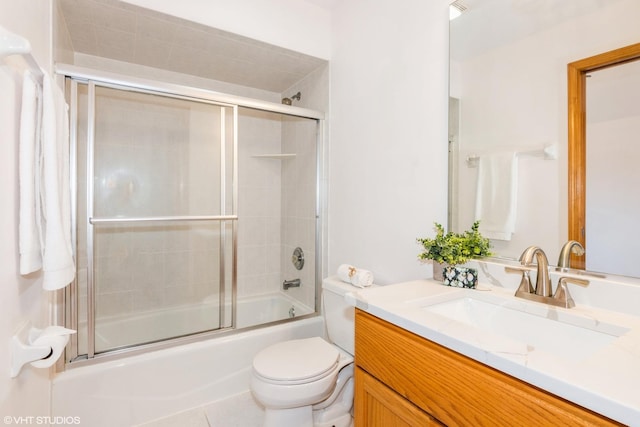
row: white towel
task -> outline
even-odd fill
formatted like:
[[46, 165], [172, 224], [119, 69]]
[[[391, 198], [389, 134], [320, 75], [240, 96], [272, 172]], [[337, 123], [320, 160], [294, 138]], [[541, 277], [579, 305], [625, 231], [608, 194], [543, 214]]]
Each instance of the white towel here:
[[19, 201], [20, 205], [19, 214], [19, 234], [20, 274], [29, 274], [42, 268], [41, 246], [39, 226], [40, 220], [40, 200], [39, 196], [40, 168], [38, 167], [40, 154], [40, 120], [42, 108], [42, 93], [31, 72], [26, 70], [23, 78], [22, 103], [20, 121], [19, 166]]
[[43, 80], [43, 105], [41, 134], [42, 152], [42, 180], [41, 184], [42, 196], [43, 234], [43, 269], [44, 273], [43, 288], [47, 290], [54, 290], [62, 288], [74, 280], [75, 272], [71, 241], [71, 215], [69, 173], [69, 127], [68, 108], [61, 90], [45, 72]]
[[338, 267], [337, 273], [340, 279], [345, 282], [357, 287], [362, 288], [370, 286], [373, 284], [373, 275], [370, 271], [357, 268], [351, 265], [343, 264]]
[[515, 152], [504, 152], [484, 155], [480, 155], [479, 162], [476, 201], [475, 219], [480, 221], [479, 229], [484, 236], [493, 239], [510, 241], [515, 228], [517, 208], [517, 191], [518, 185], [517, 156]]

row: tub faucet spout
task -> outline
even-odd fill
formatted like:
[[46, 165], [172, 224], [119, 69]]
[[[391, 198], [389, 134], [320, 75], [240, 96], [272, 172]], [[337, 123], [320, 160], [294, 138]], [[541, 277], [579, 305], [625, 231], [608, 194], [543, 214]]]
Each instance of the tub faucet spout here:
[[287, 290], [292, 287], [300, 287], [301, 283], [301, 280], [299, 279], [294, 279], [292, 280], [284, 280], [283, 283], [283, 289], [286, 290]]

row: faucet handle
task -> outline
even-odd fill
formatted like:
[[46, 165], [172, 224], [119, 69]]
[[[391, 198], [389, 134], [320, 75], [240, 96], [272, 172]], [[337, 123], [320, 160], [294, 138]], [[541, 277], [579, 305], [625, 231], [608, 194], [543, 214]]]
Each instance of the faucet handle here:
[[552, 298], [556, 301], [557, 305], [567, 308], [571, 308], [575, 306], [575, 303], [569, 292], [568, 288], [567, 283], [577, 284], [579, 285], [586, 286], [590, 283], [588, 280], [569, 277], [561, 277], [558, 282], [556, 290]]
[[505, 266], [505, 272], [509, 273], [513, 273], [517, 274], [522, 273], [522, 276], [520, 284], [516, 292], [516, 296], [523, 294], [523, 293], [532, 294], [534, 293], [534, 289], [531, 283], [530, 272], [532, 268], [525, 266]]
[[529, 265], [525, 265], [521, 266], [505, 266], [505, 272], [510, 273], [518, 274], [520, 273], [529, 272], [535, 270], [535, 268]]

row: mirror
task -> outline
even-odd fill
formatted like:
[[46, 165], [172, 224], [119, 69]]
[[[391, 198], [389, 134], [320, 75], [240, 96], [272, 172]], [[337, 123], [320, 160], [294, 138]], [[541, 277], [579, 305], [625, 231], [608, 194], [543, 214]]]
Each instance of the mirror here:
[[[460, 0], [467, 10], [450, 24], [451, 61], [450, 66], [450, 93], [459, 106], [451, 116], [458, 118], [458, 124], [450, 124], [450, 199], [449, 228], [457, 232], [468, 228], [475, 218], [476, 190], [478, 179], [477, 159], [497, 153], [516, 153], [517, 163], [514, 229], [508, 240], [492, 240], [494, 252], [504, 258], [516, 259], [527, 246], [536, 245], [545, 249], [551, 264], [555, 264], [561, 247], [570, 235], [568, 217], [574, 206], [569, 207], [568, 185], [568, 107], [567, 64], [624, 46], [640, 40], [640, 28], [634, 18], [640, 14], [640, 2], [629, 0]], [[596, 266], [597, 271], [625, 274]], [[585, 181], [598, 180], [598, 176], [587, 176]], [[625, 250], [615, 247], [616, 255]], [[574, 258], [571, 266], [579, 267]], [[587, 247], [587, 260], [592, 251]]]
[[637, 220], [640, 209], [634, 198], [629, 198], [622, 189], [627, 188], [639, 188], [640, 176], [636, 171], [640, 152], [633, 140], [640, 131], [640, 60], [640, 43], [600, 54], [568, 64], [568, 212], [569, 238], [580, 242], [587, 248], [593, 248], [589, 257], [572, 260], [574, 267], [600, 271], [606, 268], [619, 274], [639, 277], [640, 273], [635, 257], [639, 247], [638, 243]]

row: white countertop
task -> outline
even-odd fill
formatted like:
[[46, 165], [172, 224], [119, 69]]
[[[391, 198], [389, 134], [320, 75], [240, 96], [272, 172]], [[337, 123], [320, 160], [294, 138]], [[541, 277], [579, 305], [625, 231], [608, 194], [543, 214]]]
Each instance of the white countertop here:
[[[567, 309], [515, 298], [512, 290], [482, 284], [475, 290], [448, 287], [430, 280], [419, 280], [402, 283], [358, 290], [349, 293], [346, 298], [352, 305], [402, 328], [568, 400], [630, 426], [640, 426], [640, 317], [581, 305]], [[565, 358], [558, 353], [528, 346], [518, 340], [491, 333], [429, 311], [424, 307], [466, 296], [522, 311], [544, 318], [564, 321], [593, 330], [620, 336], [586, 354], [579, 352]]]

